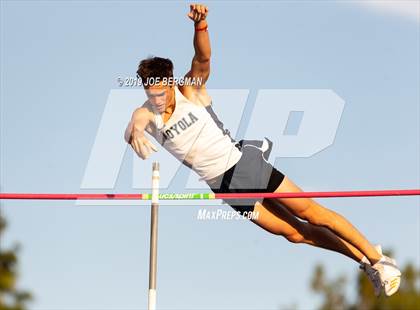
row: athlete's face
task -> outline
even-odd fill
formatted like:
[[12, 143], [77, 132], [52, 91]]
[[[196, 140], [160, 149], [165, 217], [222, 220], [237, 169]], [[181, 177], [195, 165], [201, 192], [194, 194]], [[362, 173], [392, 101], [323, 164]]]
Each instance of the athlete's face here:
[[148, 97], [149, 101], [158, 113], [163, 113], [168, 106], [172, 104], [173, 97], [173, 87], [166, 85], [157, 84], [155, 85], [150, 87], [146, 89], [145, 90]]

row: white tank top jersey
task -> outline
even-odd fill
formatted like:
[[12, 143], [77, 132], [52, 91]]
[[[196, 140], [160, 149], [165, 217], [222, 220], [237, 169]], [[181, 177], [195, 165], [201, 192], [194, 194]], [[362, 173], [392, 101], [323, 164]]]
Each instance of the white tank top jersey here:
[[212, 116], [204, 106], [195, 104], [187, 99], [175, 85], [175, 109], [168, 121], [164, 123], [161, 113], [154, 112], [154, 120], [157, 131], [155, 138], [161, 145], [183, 163], [192, 169], [200, 176], [200, 180], [208, 181], [222, 174], [236, 164], [240, 159], [242, 154], [235, 145], [235, 141], [231, 139], [230, 135], [220, 127], [216, 122], [214, 112]]

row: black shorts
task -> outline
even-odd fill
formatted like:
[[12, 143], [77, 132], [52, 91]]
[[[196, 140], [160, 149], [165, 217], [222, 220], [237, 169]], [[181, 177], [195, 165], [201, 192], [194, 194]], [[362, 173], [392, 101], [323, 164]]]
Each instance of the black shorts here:
[[[208, 185], [214, 193], [263, 193], [273, 192], [278, 188], [284, 179], [285, 175], [272, 166], [266, 159], [263, 152], [257, 147], [253, 145], [244, 144], [240, 149], [242, 153], [240, 160], [231, 168], [221, 175], [212, 180]], [[236, 210], [242, 213], [246, 211], [253, 211], [255, 202], [263, 200], [260, 198], [252, 199], [229, 199], [223, 201], [231, 206]]]

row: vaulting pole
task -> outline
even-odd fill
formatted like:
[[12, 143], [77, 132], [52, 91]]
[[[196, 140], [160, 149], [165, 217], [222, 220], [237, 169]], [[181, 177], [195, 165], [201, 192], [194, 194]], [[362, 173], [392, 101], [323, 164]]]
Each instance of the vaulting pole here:
[[150, 249], [149, 272], [149, 282], [148, 305], [148, 310], [156, 310], [156, 285], [157, 263], [157, 250], [158, 228], [158, 208], [159, 204], [158, 200], [159, 192], [159, 181], [160, 177], [159, 172], [159, 162], [154, 162], [152, 166], [152, 191], [151, 212]]

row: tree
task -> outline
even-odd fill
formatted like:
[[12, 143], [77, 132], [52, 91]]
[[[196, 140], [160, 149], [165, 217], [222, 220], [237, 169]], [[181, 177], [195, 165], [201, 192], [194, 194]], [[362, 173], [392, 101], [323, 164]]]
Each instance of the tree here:
[[420, 270], [417, 270], [413, 264], [409, 263], [402, 268], [402, 275], [401, 286], [398, 292], [394, 295], [390, 297], [383, 296], [376, 298], [374, 294], [372, 285], [365, 274], [360, 272], [357, 278], [357, 299], [354, 303], [350, 303], [346, 298], [345, 291], [346, 278], [342, 275], [332, 280], [328, 280], [322, 265], [316, 265], [312, 279], [311, 287], [314, 292], [322, 294], [324, 300], [319, 310], [416, 310], [420, 309], [420, 288], [416, 285], [420, 279]]
[[312, 279], [311, 286], [312, 290], [323, 295], [324, 296], [324, 300], [320, 310], [328, 310], [332, 309], [337, 310], [343, 310], [347, 309], [347, 304], [344, 291], [346, 281], [345, 277], [341, 276], [334, 280], [327, 280], [323, 265], [317, 265]]
[[[6, 250], [0, 247], [0, 310], [26, 310], [26, 304], [33, 298], [29, 292], [17, 289], [17, 280], [18, 274], [17, 270], [18, 260], [17, 255], [20, 247], [16, 244], [13, 248]], [[0, 246], [1, 244], [1, 240], [2, 234], [6, 228], [7, 224], [3, 216], [0, 213]]]

